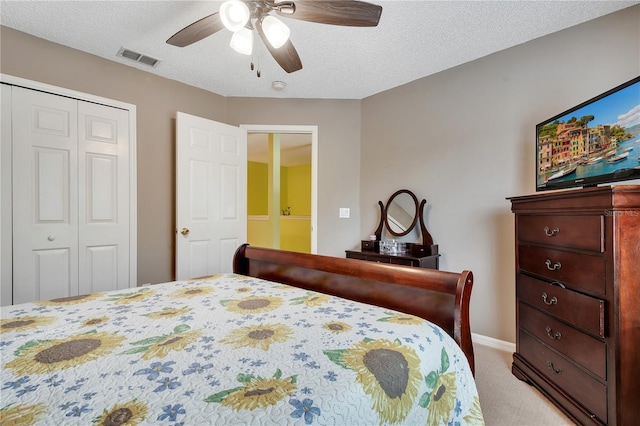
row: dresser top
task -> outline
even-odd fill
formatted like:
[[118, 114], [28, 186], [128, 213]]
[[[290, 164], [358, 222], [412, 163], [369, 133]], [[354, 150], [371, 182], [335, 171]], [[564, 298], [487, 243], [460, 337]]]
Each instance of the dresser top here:
[[640, 185], [617, 185], [613, 186], [605, 186], [572, 190], [568, 190], [545, 192], [522, 196], [508, 197], [512, 204], [512, 211], [531, 210], [569, 210], [573, 209], [595, 211], [614, 208], [623, 210], [628, 209], [640, 210]]

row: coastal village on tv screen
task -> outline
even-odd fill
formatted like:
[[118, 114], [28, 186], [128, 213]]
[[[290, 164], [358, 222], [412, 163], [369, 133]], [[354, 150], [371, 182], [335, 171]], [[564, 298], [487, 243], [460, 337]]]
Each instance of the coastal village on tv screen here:
[[[602, 175], [629, 168], [638, 168], [640, 164], [640, 99], [636, 96], [636, 104], [629, 106], [615, 114], [615, 121], [611, 120], [611, 112], [606, 113], [610, 117], [598, 117], [598, 113], [583, 115], [579, 113], [591, 110], [602, 111], [599, 107], [589, 106], [537, 127], [537, 146], [538, 186], [552, 181], [571, 180]], [[597, 124], [605, 122], [612, 123], [616, 124]]]

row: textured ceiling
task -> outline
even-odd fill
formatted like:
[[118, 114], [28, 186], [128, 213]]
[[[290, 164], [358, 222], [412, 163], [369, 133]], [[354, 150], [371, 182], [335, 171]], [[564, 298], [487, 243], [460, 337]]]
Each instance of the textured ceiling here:
[[[185, 48], [170, 46], [164, 42], [178, 30], [201, 18], [217, 11], [222, 1], [10, 1], [0, 2], [0, 24], [61, 44], [225, 96], [236, 97], [263, 97], [361, 99], [388, 89], [633, 5], [639, 1], [368, 1], [384, 7], [379, 25], [372, 28], [337, 27], [282, 18], [291, 29], [291, 39], [299, 54], [304, 68], [290, 75], [282, 71], [261, 44], [255, 59], [261, 71], [260, 79], [250, 68], [250, 58], [235, 52], [228, 45], [232, 33], [224, 30]], [[122, 47], [159, 59], [160, 63], [154, 69], [115, 55]], [[286, 83], [285, 90], [275, 91], [271, 84], [275, 79]]]

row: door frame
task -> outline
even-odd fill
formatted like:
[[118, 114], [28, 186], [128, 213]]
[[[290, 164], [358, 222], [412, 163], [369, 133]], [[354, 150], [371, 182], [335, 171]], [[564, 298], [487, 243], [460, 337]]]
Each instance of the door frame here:
[[259, 125], [241, 124], [240, 127], [246, 129], [248, 133], [262, 133], [283, 134], [302, 133], [311, 135], [311, 254], [317, 254], [317, 195], [318, 181], [317, 177], [318, 167], [318, 126], [310, 125]]
[[[129, 212], [130, 216], [129, 243], [130, 247], [129, 254], [129, 287], [137, 287], [137, 179], [136, 106], [131, 104], [70, 89], [0, 73], [0, 84], [21, 87], [99, 104], [124, 110], [128, 112], [129, 129], [129, 177], [130, 181], [129, 196]], [[5, 129], [6, 123], [2, 130], [2, 140], [0, 146], [0, 162], [3, 166], [0, 175], [0, 241], [12, 241], [12, 228], [11, 217], [7, 212], [12, 212], [11, 175], [12, 177], [11, 162], [12, 151], [10, 138], [4, 138], [5, 134], [10, 134], [10, 130]], [[4, 247], [0, 252], [0, 305], [4, 306], [12, 304], [13, 300], [12, 292], [13, 282], [13, 261], [11, 251]], [[7, 303], [7, 298], [11, 303]]]

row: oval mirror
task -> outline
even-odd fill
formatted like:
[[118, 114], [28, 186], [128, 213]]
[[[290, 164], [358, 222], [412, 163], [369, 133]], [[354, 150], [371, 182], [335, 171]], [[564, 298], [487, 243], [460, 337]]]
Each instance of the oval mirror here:
[[393, 236], [404, 236], [410, 233], [416, 224], [418, 217], [418, 201], [415, 195], [410, 190], [399, 190], [390, 197], [386, 207], [386, 215], [385, 220], [387, 229]]

